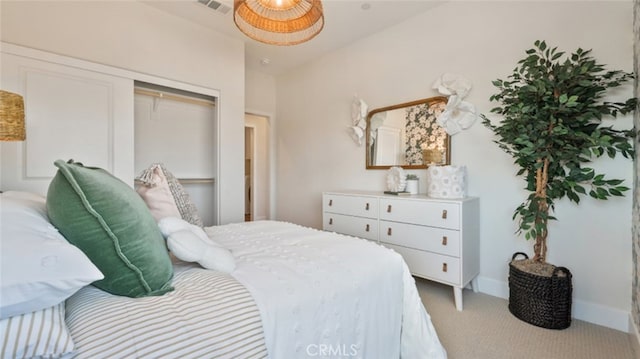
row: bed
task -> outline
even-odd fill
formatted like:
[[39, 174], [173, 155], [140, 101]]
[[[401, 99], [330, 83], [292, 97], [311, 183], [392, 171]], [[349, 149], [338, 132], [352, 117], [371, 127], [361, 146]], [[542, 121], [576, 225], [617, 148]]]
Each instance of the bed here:
[[[97, 286], [111, 275], [98, 265], [105, 278], [97, 280], [90, 263], [84, 265], [86, 269], [75, 271], [87, 274], [82, 279], [74, 278], [60, 297], [66, 298], [46, 310], [57, 309], [50, 317], [60, 329], [53, 330], [54, 324], [34, 324], [37, 313], [4, 313], [0, 325], [3, 335], [3, 358], [34, 356], [72, 358], [311, 358], [446, 358], [446, 354], [418, 294], [415, 284], [402, 257], [390, 249], [366, 240], [278, 221], [258, 221], [203, 228], [208, 240], [233, 254], [236, 266], [229, 272], [214, 270], [170, 256], [171, 267], [170, 288], [163, 284], [161, 292], [137, 297], [113, 294]], [[12, 221], [13, 227], [4, 222], [16, 214], [7, 209], [12, 201], [26, 203], [37, 210], [30, 212], [30, 221], [37, 216], [40, 224], [27, 226], [42, 243], [49, 243], [58, 229], [70, 241], [62, 226], [53, 229], [51, 207], [42, 197], [31, 194], [2, 194], [3, 274], [26, 264], [22, 258], [6, 264], [5, 237], [24, 237], [25, 221]], [[100, 262], [81, 243], [72, 251], [74, 256], [86, 254], [94, 264]], [[27, 339], [47, 336], [46, 344], [30, 344]], [[36, 243], [27, 253], [46, 247]], [[59, 254], [59, 262], [72, 262]], [[43, 352], [42, 347], [53, 347], [52, 352]], [[64, 208], [72, 207], [67, 197]], [[108, 256], [102, 248], [98, 256]], [[51, 257], [46, 253], [39, 253], [42, 258]], [[3, 290], [8, 284], [3, 275]], [[92, 203], [94, 209], [100, 211], [96, 203]]]

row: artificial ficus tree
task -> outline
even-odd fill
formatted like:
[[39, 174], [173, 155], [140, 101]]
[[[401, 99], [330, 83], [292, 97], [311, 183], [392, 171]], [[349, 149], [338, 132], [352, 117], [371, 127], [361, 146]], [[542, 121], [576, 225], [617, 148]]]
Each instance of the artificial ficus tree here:
[[588, 195], [596, 199], [605, 200], [611, 196], [621, 196], [630, 189], [622, 185], [623, 180], [607, 178], [605, 174], [597, 173], [591, 166], [592, 160], [604, 156], [613, 158], [619, 153], [628, 159], [633, 153], [632, 139], [636, 136], [634, 130], [620, 130], [604, 124], [604, 120], [628, 113], [636, 109], [637, 99], [632, 97], [623, 102], [607, 102], [604, 97], [610, 89], [620, 86], [634, 78], [633, 74], [617, 70], [609, 72], [591, 56], [591, 50], [578, 49], [570, 55], [547, 46], [546, 41], [536, 41], [506, 80], [498, 79], [492, 83], [499, 91], [489, 99], [500, 104], [490, 111], [502, 116], [502, 120], [495, 126], [487, 116], [482, 115], [484, 125], [493, 130], [498, 139], [493, 141], [514, 158], [514, 163], [520, 167], [517, 174], [525, 177], [527, 190], [531, 192], [525, 201], [515, 209], [513, 219], [518, 221], [518, 234], [524, 233], [526, 240], [535, 239], [533, 261], [546, 263], [548, 227], [549, 220], [554, 220], [554, 202], [565, 197], [578, 204], [582, 195]]

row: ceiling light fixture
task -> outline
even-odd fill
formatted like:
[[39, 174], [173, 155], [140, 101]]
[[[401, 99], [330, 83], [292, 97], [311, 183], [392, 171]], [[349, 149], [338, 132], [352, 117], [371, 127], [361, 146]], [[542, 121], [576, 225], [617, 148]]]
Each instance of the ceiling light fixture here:
[[324, 25], [323, 7], [320, 0], [234, 0], [234, 21], [236, 25], [244, 34], [253, 39], [264, 43], [276, 45], [293, 45], [308, 41], [317, 35], [322, 29]]

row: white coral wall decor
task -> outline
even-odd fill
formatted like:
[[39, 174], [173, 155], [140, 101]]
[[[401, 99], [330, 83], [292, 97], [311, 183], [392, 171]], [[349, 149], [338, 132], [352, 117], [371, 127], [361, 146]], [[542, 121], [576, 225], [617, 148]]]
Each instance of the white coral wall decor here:
[[449, 97], [445, 110], [438, 118], [438, 122], [445, 130], [449, 135], [453, 135], [461, 131], [470, 127], [474, 123], [477, 118], [477, 114], [475, 106], [466, 101], [462, 101], [460, 97], [456, 95], [453, 95]]
[[466, 96], [471, 89], [472, 85], [470, 81], [460, 75], [448, 73], [444, 73], [444, 74], [434, 82], [433, 88], [438, 90], [439, 93], [445, 96], [457, 95], [462, 98], [466, 97]]
[[453, 135], [463, 130], [468, 128], [474, 123], [477, 118], [477, 114], [475, 106], [470, 103], [462, 100], [472, 88], [471, 82], [460, 75], [445, 73], [433, 83], [433, 88], [438, 90], [440, 94], [444, 95], [449, 97], [445, 110], [438, 118], [438, 122], [445, 130], [449, 135]]
[[368, 106], [365, 101], [361, 99], [356, 95], [355, 95], [352, 102], [351, 109], [351, 114], [352, 124], [349, 128], [349, 132], [352, 137], [356, 143], [360, 146], [362, 145], [365, 131], [366, 127], [366, 118], [368, 111]]

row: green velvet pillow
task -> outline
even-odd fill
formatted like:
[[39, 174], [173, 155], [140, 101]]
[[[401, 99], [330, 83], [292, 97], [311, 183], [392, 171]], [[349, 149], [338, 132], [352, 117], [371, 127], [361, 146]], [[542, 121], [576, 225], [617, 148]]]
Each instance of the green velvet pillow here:
[[105, 278], [93, 283], [96, 287], [113, 294], [131, 297], [138, 297], [160, 295], [172, 290], [171, 281], [173, 274], [173, 269], [163, 236], [145, 203], [132, 188], [103, 169], [83, 166], [83, 164], [56, 160], [58, 171], [49, 186], [47, 197], [47, 209], [50, 220], [66, 238], [71, 243], [80, 248], [101, 271]]

